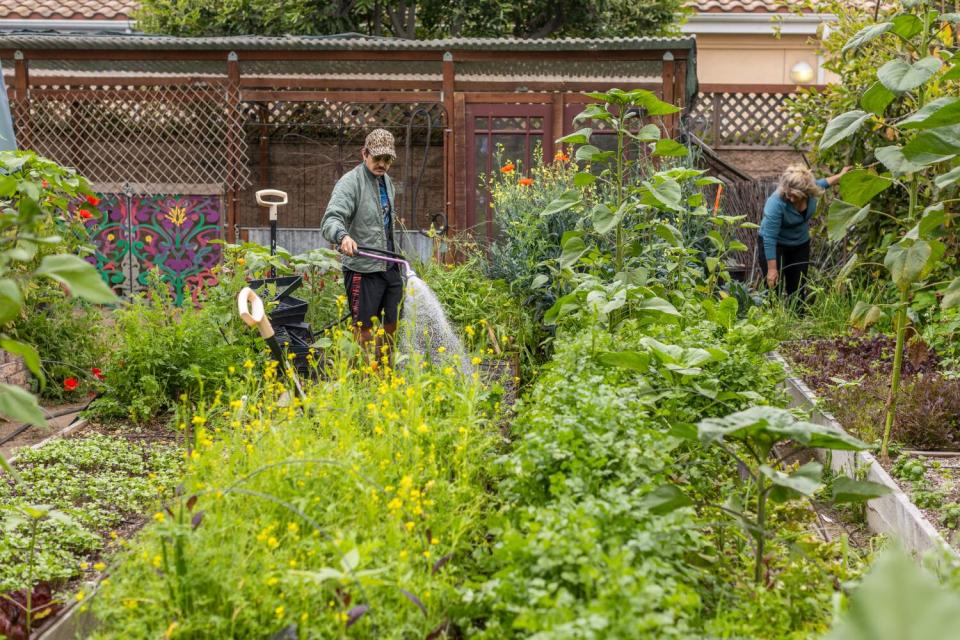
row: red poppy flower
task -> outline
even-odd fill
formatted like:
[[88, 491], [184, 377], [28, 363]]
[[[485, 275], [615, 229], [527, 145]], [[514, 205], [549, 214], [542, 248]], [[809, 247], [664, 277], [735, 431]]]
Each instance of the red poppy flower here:
[[64, 380], [63, 383], [64, 389], [71, 392], [77, 389], [78, 385], [78, 379], [71, 377]]
[[511, 174], [515, 169], [515, 165], [511, 162], [506, 163], [508, 164], [503, 165], [500, 169], [501, 172], [505, 174]]
[[533, 184], [534, 180], [528, 177], [524, 177], [519, 179], [518, 183], [522, 186], [530, 186]]
[[98, 206], [101, 200], [97, 196], [91, 195], [87, 195], [86, 197], [86, 201], [92, 206]]
[[85, 209], [80, 209], [78, 213], [79, 217], [83, 219], [90, 219], [94, 217], [93, 215], [94, 214], [89, 211]]
[[96, 367], [91, 368], [91, 372], [96, 379], [102, 381], [104, 378], [101, 369], [100, 369]]

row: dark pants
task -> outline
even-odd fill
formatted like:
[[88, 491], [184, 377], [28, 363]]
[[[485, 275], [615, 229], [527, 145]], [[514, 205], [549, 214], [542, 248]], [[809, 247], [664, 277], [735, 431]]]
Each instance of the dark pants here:
[[[777, 287], [791, 297], [795, 294], [801, 304], [806, 302], [805, 284], [810, 255], [810, 241], [798, 246], [788, 246], [777, 243], [776, 256], [779, 275]], [[769, 257], [765, 256], [763, 237], [758, 238], [758, 257], [761, 270], [765, 281], [768, 269], [767, 261]]]

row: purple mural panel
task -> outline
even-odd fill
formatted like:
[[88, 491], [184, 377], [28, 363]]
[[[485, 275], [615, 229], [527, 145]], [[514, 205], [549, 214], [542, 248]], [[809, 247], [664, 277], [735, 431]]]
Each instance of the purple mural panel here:
[[124, 260], [130, 251], [130, 236], [125, 197], [112, 194], [102, 195], [98, 208], [103, 216], [86, 220], [85, 224], [91, 240], [97, 250], [95, 254], [87, 256], [86, 260], [96, 267], [111, 288], [123, 288], [128, 280], [129, 273]]
[[145, 287], [150, 269], [159, 269], [162, 278], [170, 287], [177, 303], [181, 305], [188, 290], [194, 302], [202, 289], [218, 282], [211, 270], [221, 261], [222, 245], [209, 243], [220, 238], [221, 202], [218, 196], [145, 196], [131, 198], [132, 253], [138, 271], [137, 282]]

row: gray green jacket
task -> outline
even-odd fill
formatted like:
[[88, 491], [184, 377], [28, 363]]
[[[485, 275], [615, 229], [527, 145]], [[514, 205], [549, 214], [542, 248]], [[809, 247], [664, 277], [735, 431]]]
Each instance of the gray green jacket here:
[[[321, 222], [322, 235], [329, 242], [338, 245], [344, 235], [350, 235], [358, 245], [382, 249], [387, 249], [377, 178], [362, 163], [338, 179]], [[343, 267], [355, 272], [368, 273], [386, 270], [388, 263], [370, 258], [342, 256]], [[389, 176], [384, 176], [394, 220], [397, 216], [394, 186]]]

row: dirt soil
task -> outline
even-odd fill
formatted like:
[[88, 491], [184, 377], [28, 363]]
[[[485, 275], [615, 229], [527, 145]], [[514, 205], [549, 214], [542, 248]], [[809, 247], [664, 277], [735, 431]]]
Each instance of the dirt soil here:
[[22, 423], [0, 420], [0, 453], [8, 458], [15, 454], [16, 449], [25, 446], [31, 446], [58, 432], [73, 423], [78, 417], [81, 410], [87, 405], [85, 401], [81, 403], [62, 404], [58, 405], [54, 404], [42, 406], [45, 415], [49, 416], [66, 411], [68, 412], [61, 416], [53, 418], [48, 418], [48, 427], [42, 427], [30, 426], [17, 435], [13, 435], [23, 427]]

